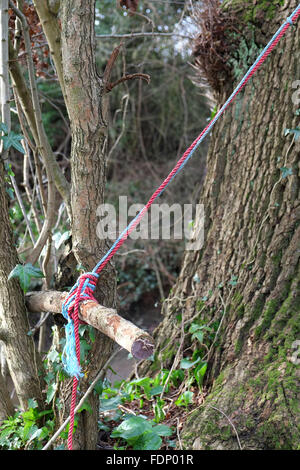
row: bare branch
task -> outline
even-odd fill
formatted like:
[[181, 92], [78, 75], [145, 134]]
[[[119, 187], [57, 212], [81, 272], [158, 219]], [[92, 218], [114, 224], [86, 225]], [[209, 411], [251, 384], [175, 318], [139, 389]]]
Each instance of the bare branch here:
[[49, 45], [51, 56], [53, 60], [57, 74], [64, 98], [65, 98], [65, 89], [63, 75], [62, 59], [61, 50], [61, 33], [58, 21], [57, 15], [54, 13], [59, 6], [59, 1], [54, 1], [50, 3], [44, 0], [34, 0], [34, 5], [40, 19], [43, 30]]
[[[1, 5], [0, 12], [0, 96], [1, 112], [0, 110], [1, 121], [6, 124], [8, 131], [10, 132], [11, 123], [10, 112], [10, 94], [9, 85], [8, 50], [8, 1], [4, 0]], [[3, 152], [2, 158], [5, 159], [8, 152], [7, 150]], [[3, 141], [1, 144], [1, 152], [3, 145]]]
[[[51, 166], [53, 173], [55, 184], [66, 204], [69, 209], [70, 190], [68, 182], [64, 176], [56, 160], [44, 130], [45, 141], [43, 146], [40, 143], [40, 138], [37, 125], [37, 120], [32, 98], [31, 95], [31, 91], [28, 87], [21, 69], [20, 65], [16, 60], [16, 54], [12, 42], [9, 40], [9, 58], [10, 56], [9, 67], [15, 93], [20, 103], [21, 107], [31, 131], [35, 142], [44, 160], [47, 160]], [[26, 55], [27, 61], [32, 63], [32, 56], [31, 53]], [[25, 23], [28, 29], [28, 27], [26, 19], [23, 14]], [[27, 34], [23, 33], [25, 38], [29, 35], [27, 29]], [[33, 71], [33, 79], [35, 84], [34, 69]], [[40, 119], [39, 123], [42, 127], [42, 122]], [[29, 37], [29, 48], [31, 46]], [[28, 53], [27, 44], [26, 49]]]
[[106, 92], [109, 92], [115, 87], [121, 83], [122, 83], [129, 80], [136, 79], [141, 79], [146, 81], [148, 85], [150, 82], [150, 77], [148, 74], [140, 73], [135, 73], [133, 74], [129, 74], [122, 77], [116, 81], [112, 83], [108, 84], [106, 84]]
[[96, 35], [97, 40], [98, 39], [132, 39], [146, 37], [152, 38], [153, 37], [180, 37], [186, 39], [192, 40], [195, 39], [191, 36], [181, 34], [173, 32], [168, 33], [156, 32], [132, 32], [134, 33], [120, 34], [110, 34]]
[[[93, 301], [89, 300], [80, 303], [79, 314], [79, 318], [103, 333], [128, 351], [138, 359], [145, 359], [153, 354], [154, 346], [154, 342], [151, 336], [146, 332], [118, 315], [115, 309], [104, 307]], [[63, 303], [68, 294], [68, 292], [48, 291], [42, 292], [31, 292], [26, 295], [26, 304], [29, 311], [34, 312], [48, 311], [54, 313], [61, 313]]]
[[55, 192], [54, 181], [57, 168], [57, 163], [55, 159], [43, 126], [42, 117], [35, 78], [35, 74], [31, 49], [31, 43], [28, 24], [25, 16], [14, 4], [11, 0], [10, 0], [9, 4], [21, 22], [23, 30], [25, 46], [27, 53], [27, 61], [29, 76], [30, 87], [37, 130], [37, 135], [40, 149], [43, 154], [48, 180], [48, 196], [46, 217], [39, 237], [29, 257], [28, 261], [34, 264], [37, 260], [51, 232], [55, 216]]

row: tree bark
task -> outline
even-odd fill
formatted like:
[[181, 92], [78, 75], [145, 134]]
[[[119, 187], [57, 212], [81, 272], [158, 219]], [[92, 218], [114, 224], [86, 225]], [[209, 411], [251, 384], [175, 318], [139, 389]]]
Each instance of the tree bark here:
[[[149, 334], [132, 323], [118, 315], [115, 309], [105, 307], [92, 300], [85, 300], [79, 303], [79, 319], [95, 328], [111, 339], [129, 352], [137, 359], [142, 360], [152, 355], [154, 347], [153, 340]], [[35, 293], [34, 292], [26, 294], [26, 304], [30, 312], [44, 312], [61, 313], [63, 303], [69, 292], [49, 291]]]
[[[9, 274], [18, 262], [18, 260], [9, 219], [7, 195], [6, 190], [6, 177], [2, 158], [7, 157], [7, 151], [2, 151], [0, 161], [0, 211], [1, 215], [0, 246], [0, 333], [10, 374], [14, 384], [18, 398], [23, 409], [27, 408], [28, 399], [35, 397], [42, 410], [43, 406], [42, 393], [38, 373], [38, 359], [35, 353], [33, 341], [28, 335], [29, 327], [23, 295], [19, 283], [14, 279], [8, 281]], [[0, 71], [1, 97], [1, 121], [6, 124], [9, 133], [10, 128], [9, 78], [8, 73], [8, 0], [1, 5], [1, 17], [0, 28], [1, 36], [0, 57], [1, 67]], [[12, 413], [13, 408], [4, 387], [1, 394], [2, 413]]]
[[[205, 206], [205, 242], [202, 250], [186, 252], [179, 278], [168, 301], [168, 312], [154, 336], [158, 345], [158, 360], [168, 366], [178, 346], [178, 336], [173, 326], [179, 313], [187, 320], [199, 312], [198, 319], [207, 324], [218, 323], [219, 329], [217, 338], [206, 346], [210, 349], [207, 375], [204, 385], [206, 393], [204, 404], [195, 408], [184, 425], [181, 436], [184, 447], [190, 449], [239, 449], [235, 426], [243, 449], [296, 449], [299, 442], [299, 371], [293, 357], [295, 340], [299, 339], [300, 281], [299, 250], [300, 229], [299, 224], [299, 142], [291, 135], [285, 136], [285, 128], [294, 129], [297, 125], [296, 111], [300, 104], [292, 101], [293, 82], [300, 77], [299, 55], [296, 51], [299, 40], [299, 24], [290, 28], [266, 62], [214, 128], [207, 158], [207, 173], [200, 201]], [[232, 51], [237, 70], [247, 61], [247, 70], [258, 54], [251, 57], [250, 46], [263, 47], [297, 4], [295, 0], [273, 10], [270, 2], [224, 2], [224, 10], [230, 15], [235, 14], [243, 32]], [[224, 82], [218, 104], [222, 104], [232, 91], [234, 79]], [[248, 47], [249, 57], [241, 46], [244, 40]], [[147, 361], [143, 366], [142, 373], [149, 369]]]
[[[97, 238], [96, 229], [98, 221], [96, 213], [99, 205], [104, 202], [104, 191], [106, 179], [107, 132], [106, 109], [102, 79], [97, 73], [95, 59], [95, 37], [94, 24], [95, 0], [72, 0], [67, 2], [63, 2], [61, 12], [63, 73], [67, 108], [70, 120], [72, 137], [71, 162], [72, 179], [71, 183], [72, 245], [77, 261], [83, 265], [85, 270], [92, 270], [107, 248], [104, 241]], [[91, 414], [85, 412], [81, 413], [78, 427], [74, 439], [74, 448], [85, 449], [92, 449], [96, 448], [98, 412], [98, 399], [92, 395], [89, 400], [93, 410]], [[81, 392], [85, 391], [101, 367], [107, 360], [112, 350], [112, 341], [100, 332], [96, 332], [96, 339], [92, 346], [89, 358], [88, 372], [81, 382]], [[113, 267], [110, 263], [101, 274], [95, 294], [97, 301], [102, 305], [114, 308], [116, 300], [116, 281]]]
[[2, 375], [0, 371], [0, 427], [3, 420], [7, 419], [8, 416], [13, 416], [14, 414], [14, 407], [9, 394], [6, 384]]
[[9, 219], [4, 167], [2, 160], [0, 160], [0, 204], [1, 218], [0, 243], [0, 331], [8, 333], [1, 338], [4, 342], [6, 358], [8, 363], [9, 371], [15, 387], [18, 398], [23, 409], [27, 408], [29, 398], [36, 398], [41, 410], [44, 406], [38, 369], [39, 361], [35, 351], [33, 339], [27, 334], [30, 328], [27, 316], [23, 293], [18, 281], [15, 279], [8, 280], [9, 274], [19, 261], [18, 260]]

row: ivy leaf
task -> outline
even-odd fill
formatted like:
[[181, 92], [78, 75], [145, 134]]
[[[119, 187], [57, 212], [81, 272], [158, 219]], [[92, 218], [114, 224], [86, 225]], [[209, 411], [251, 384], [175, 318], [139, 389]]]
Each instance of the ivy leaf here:
[[200, 357], [198, 357], [195, 361], [191, 361], [188, 359], [184, 358], [181, 360], [180, 367], [182, 369], [188, 369], [192, 367], [200, 361]]
[[95, 392], [99, 395], [101, 395], [103, 390], [103, 381], [100, 379], [99, 379], [94, 386], [94, 388]]
[[8, 277], [8, 281], [9, 280], [13, 278], [18, 278], [22, 289], [25, 294], [28, 291], [30, 284], [32, 278], [43, 278], [44, 276], [42, 272], [37, 268], [36, 268], [30, 263], [28, 263], [24, 265], [19, 264], [15, 266], [15, 267], [11, 272]]
[[48, 361], [52, 362], [52, 363], [60, 361], [59, 360], [59, 355], [58, 351], [54, 348], [53, 347], [47, 355], [47, 357]]
[[146, 431], [150, 431], [152, 427], [150, 423], [142, 417], [138, 416], [132, 416], [122, 422], [118, 427], [113, 430], [111, 437], [121, 437], [127, 440], [136, 437], [140, 436]]
[[158, 434], [154, 432], [150, 431], [144, 433], [134, 442], [133, 447], [134, 450], [155, 450], [160, 449], [161, 445], [162, 445], [162, 441]]
[[65, 231], [64, 233], [58, 232], [53, 235], [53, 237], [52, 237], [55, 243], [55, 248], [58, 250], [61, 246], [70, 236], [70, 231]]
[[203, 343], [203, 339], [204, 335], [203, 331], [197, 331], [192, 335], [191, 339], [192, 341], [196, 338], [201, 343]]
[[118, 405], [122, 403], [122, 399], [120, 396], [116, 396], [108, 399], [101, 399], [100, 402], [100, 411], [103, 411], [114, 410], [118, 408]]
[[80, 360], [83, 361], [85, 359], [88, 352], [91, 348], [91, 344], [90, 346], [87, 341], [83, 339], [83, 340], [80, 341]]
[[192, 323], [189, 329], [189, 333], [195, 333], [195, 332], [200, 330], [204, 327], [196, 323]]
[[207, 369], [207, 363], [203, 363], [205, 364], [201, 364], [197, 367], [196, 368], [194, 372], [195, 379], [197, 380], [198, 384], [201, 384], [202, 382]]
[[150, 395], [152, 396], [159, 395], [161, 394], [163, 390], [163, 386], [159, 385], [154, 387], [150, 390]]
[[8, 128], [6, 124], [2, 122], [0, 122], [0, 129], [3, 133], [8, 134], [9, 130], [8, 132]]
[[95, 342], [96, 336], [94, 327], [90, 326], [89, 327], [88, 331], [89, 333], [89, 337], [92, 343], [94, 343]]
[[28, 408], [32, 408], [33, 409], [38, 407], [37, 401], [34, 399], [28, 399]]
[[57, 390], [57, 383], [54, 382], [48, 386], [47, 392], [46, 403], [49, 404], [52, 400]]
[[236, 286], [238, 282], [237, 281], [238, 277], [233, 275], [230, 281], [229, 280], [229, 285]]
[[153, 431], [160, 436], [170, 436], [174, 433], [173, 432], [169, 426], [162, 424], [158, 424], [153, 427]]
[[11, 147], [13, 147], [25, 155], [25, 151], [23, 147], [20, 142], [20, 141], [24, 139], [24, 138], [21, 134], [17, 134], [12, 131], [10, 133], [1, 137], [2, 141], [3, 139], [3, 144], [4, 150], [8, 150]]

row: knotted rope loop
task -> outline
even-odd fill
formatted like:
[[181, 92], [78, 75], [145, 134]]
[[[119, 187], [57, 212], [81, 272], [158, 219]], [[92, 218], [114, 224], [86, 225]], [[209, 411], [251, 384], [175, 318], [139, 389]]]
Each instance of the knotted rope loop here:
[[86, 272], [79, 277], [64, 302], [62, 308], [62, 313], [68, 322], [65, 327], [66, 335], [66, 341], [62, 356], [62, 360], [64, 367], [68, 374], [75, 377], [79, 380], [82, 375], [80, 365], [80, 345], [78, 329], [79, 329], [79, 324], [86, 324], [79, 319], [79, 304], [84, 300], [94, 300], [94, 292], [99, 276], [96, 272]]
[[62, 312], [67, 321], [70, 317], [72, 320], [74, 313], [75, 305], [79, 303], [84, 300], [94, 300], [94, 293], [97, 282], [99, 275], [94, 272], [86, 272], [80, 276], [63, 303]]

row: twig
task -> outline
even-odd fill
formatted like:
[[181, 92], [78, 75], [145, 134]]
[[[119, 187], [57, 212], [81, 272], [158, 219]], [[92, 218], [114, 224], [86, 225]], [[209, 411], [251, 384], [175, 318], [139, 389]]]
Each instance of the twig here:
[[211, 405], [206, 405], [211, 408], [212, 408], [222, 414], [228, 421], [232, 427], [236, 435], [240, 451], [241, 450], [243, 450], [241, 445], [238, 433], [235, 426], [231, 420], [223, 411], [216, 407]]
[[106, 88], [107, 85], [109, 81], [111, 75], [112, 69], [117, 59], [120, 52], [120, 50], [123, 44], [122, 43], [113, 50], [109, 58], [104, 71], [103, 78], [104, 87]]
[[179, 37], [192, 40], [194, 38], [192, 37], [187, 35], [183, 35], [178, 33], [172, 32], [168, 33], [156, 32], [134, 32], [132, 33], [122, 34], [100, 35], [96, 35], [97, 40], [98, 39], [118, 39], [116, 38], [125, 39], [131, 39], [145, 37], [157, 37], [161, 36], [166, 37], [173, 37], [171, 36]]
[[14, 176], [11, 175], [10, 177], [18, 202], [20, 208], [30, 235], [31, 240], [34, 246], [35, 242], [35, 238], [29, 221], [27, 215], [18, 187], [15, 179]]
[[125, 131], [126, 123], [126, 115], [128, 106], [129, 98], [129, 94], [125, 94], [122, 98], [122, 101], [125, 100], [125, 103], [123, 109], [122, 124], [122, 128], [120, 133], [114, 143], [108, 154], [107, 158], [107, 162], [109, 162], [110, 158], [118, 144], [123, 135]]
[[148, 85], [150, 82], [150, 77], [148, 74], [140, 73], [132, 73], [134, 74], [129, 74], [122, 77], [116, 81], [112, 83], [106, 84], [106, 90], [107, 94], [109, 92], [115, 87], [121, 83], [134, 79], [141, 79], [146, 81]]
[[35, 334], [41, 326], [45, 323], [47, 319], [50, 315], [52, 313], [48, 312], [42, 318], [42, 315], [40, 319], [37, 323], [29, 332], [28, 334], [31, 336]]
[[176, 418], [177, 422], [177, 426], [176, 428], [177, 432], [177, 436], [180, 449], [181, 451], [182, 449], [182, 444], [180, 436], [179, 427], [179, 419], [178, 417]]
[[44, 163], [46, 168], [48, 180], [48, 192], [47, 211], [44, 223], [38, 239], [34, 246], [30, 255], [28, 261], [34, 264], [39, 257], [44, 245], [50, 234], [54, 220], [55, 212], [55, 189], [53, 180], [54, 174], [54, 165], [51, 157], [52, 151], [43, 126], [41, 110], [39, 102], [34, 70], [33, 59], [31, 49], [31, 42], [29, 32], [29, 27], [25, 16], [15, 5], [12, 0], [8, 3], [22, 23], [25, 46], [27, 53], [27, 61], [30, 87], [35, 115], [39, 144], [41, 148], [47, 149], [47, 157], [45, 154]]

